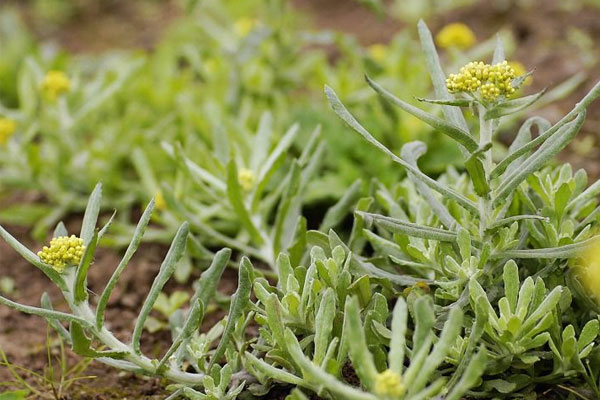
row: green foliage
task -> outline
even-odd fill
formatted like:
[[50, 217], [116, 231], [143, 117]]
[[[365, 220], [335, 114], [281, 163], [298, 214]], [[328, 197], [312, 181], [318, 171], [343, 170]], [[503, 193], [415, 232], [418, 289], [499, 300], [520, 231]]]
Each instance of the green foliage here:
[[[189, 2], [190, 14], [152, 54], [101, 59], [104, 67], [97, 71], [81, 61], [63, 61], [69, 68], [70, 89], [53, 100], [37, 92], [48, 84], [45, 71], [63, 66], [62, 60], [30, 55], [19, 71], [16, 101], [7, 114], [19, 121], [19, 136], [10, 142], [0, 165], [3, 185], [46, 193], [51, 212], [33, 228], [41, 236], [55, 223], [54, 237], [70, 235], [59, 220], [69, 212], [84, 212], [79, 236], [86, 248], [79, 263], [56, 270], [0, 226], [0, 236], [27, 261], [42, 271], [61, 291], [68, 311], [55, 311], [48, 295], [42, 295], [40, 307], [23, 305], [0, 295], [0, 303], [22, 312], [44, 317], [77, 354], [127, 371], [164, 378], [174, 398], [234, 400], [241, 394], [265, 397], [274, 386], [291, 385], [290, 400], [306, 399], [311, 393], [327, 399], [388, 399], [534, 398], [549, 386], [564, 387], [582, 397], [600, 397], [599, 309], [577, 272], [578, 256], [598, 240], [600, 184], [588, 185], [586, 171], [573, 172], [569, 165], [552, 165], [552, 158], [573, 140], [585, 120], [586, 109], [600, 94], [599, 83], [555, 125], [538, 116], [524, 121], [506, 153], [494, 157], [495, 138], [503, 125], [546, 96], [544, 92], [528, 96], [483, 98], [467, 90], [450, 95], [431, 33], [422, 21], [418, 29], [425, 59], [412, 57], [415, 47], [407, 34], [400, 34], [389, 47], [390, 58], [364, 54], [357, 44], [342, 34], [317, 38], [299, 34], [282, 1], [272, 1], [253, 18], [235, 21], [235, 11], [217, 1]], [[130, 342], [117, 339], [105, 319], [106, 308], [117, 282], [144, 239], [170, 245], [135, 322]], [[100, 296], [89, 292], [87, 278], [98, 248], [106, 244], [127, 248]], [[142, 351], [144, 329], [169, 327], [173, 341], [162, 356], [149, 357]], [[171, 277], [186, 282], [195, 267], [205, 270], [189, 292], [162, 293]], [[230, 297], [219, 294], [218, 284], [227, 266], [237, 269], [237, 291]], [[425, 162], [428, 144], [443, 140], [444, 173]], [[323, 52], [304, 48], [320, 40], [343, 49], [336, 67], [329, 64]], [[383, 173], [379, 180], [367, 174], [369, 185], [357, 180], [355, 156]], [[325, 95], [334, 112], [323, 116], [310, 93], [326, 81]], [[216, 306], [212, 300], [224, 298], [229, 310], [206, 330], [199, 329]], [[421, 100], [422, 110], [409, 97], [431, 89], [423, 74], [430, 72], [434, 98]], [[110, 206], [126, 211], [103, 222], [103, 189]], [[322, 217], [310, 219], [305, 208], [325, 199], [330, 206], [320, 209]], [[129, 223], [132, 210], [152, 197], [135, 227]], [[335, 114], [359, 135], [353, 139], [330, 119]], [[19, 206], [17, 215], [43, 215], [38, 206]], [[491, 63], [502, 63], [505, 52], [499, 40]], [[368, 73], [365, 84], [357, 83], [357, 64]], [[518, 90], [529, 74], [507, 82]], [[356, 146], [356, 153], [344, 154], [348, 146]], [[153, 309], [164, 315], [158, 324]]]

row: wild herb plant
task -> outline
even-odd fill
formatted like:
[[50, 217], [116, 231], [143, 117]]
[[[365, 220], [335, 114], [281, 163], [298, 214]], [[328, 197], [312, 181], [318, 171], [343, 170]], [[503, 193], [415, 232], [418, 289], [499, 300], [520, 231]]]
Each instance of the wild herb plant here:
[[[137, 250], [154, 208], [154, 200], [149, 204], [142, 216], [124, 255], [105, 287], [92, 306], [87, 287], [87, 274], [93, 262], [97, 244], [110, 226], [110, 222], [100, 229], [96, 228], [101, 200], [101, 187], [99, 184], [90, 197], [83, 220], [80, 234], [70, 236], [62, 223], [56, 227], [51, 245], [43, 248], [37, 255], [21, 244], [0, 226], [0, 236], [23, 257], [43, 272], [61, 291], [70, 311], [66, 312], [54, 311], [48, 295], [44, 293], [41, 298], [41, 307], [33, 307], [19, 304], [0, 296], [0, 303], [23, 312], [44, 317], [77, 354], [128, 371], [167, 377], [170, 381], [190, 386], [203, 385], [210, 391], [210, 382], [213, 378], [223, 386], [231, 377], [231, 367], [215, 365], [225, 356], [231, 356], [230, 341], [235, 335], [236, 324], [246, 308], [249, 298], [254, 270], [246, 258], [242, 259], [239, 269], [240, 285], [232, 300], [230, 317], [218, 333], [209, 336], [210, 340], [207, 344], [218, 343], [211, 357], [207, 357], [210, 347], [193, 345], [197, 342], [206, 341], [208, 337], [199, 335], [197, 330], [203, 319], [205, 311], [216, 290], [216, 286], [230, 258], [231, 252], [228, 248], [216, 253], [211, 265], [196, 283], [197, 288], [191, 299], [187, 312], [175, 312], [171, 317], [173, 342], [161, 359], [150, 359], [143, 354], [140, 343], [145, 324], [162, 289], [172, 275], [185, 250], [188, 234], [188, 224], [184, 223], [179, 229], [167, 253], [137, 318], [130, 342], [126, 343], [116, 338], [110, 330], [110, 322], [105, 320], [105, 311], [112, 292], [120, 276]], [[194, 372], [188, 372], [182, 365], [192, 357]], [[63, 322], [69, 323], [68, 330], [63, 326]], [[240, 391], [241, 386], [231, 390]]]
[[[600, 82], [564, 117], [554, 125], [540, 117], [532, 117], [523, 123], [505, 157], [499, 161], [492, 157], [492, 140], [501, 119], [525, 108], [539, 99], [544, 92], [520, 97], [513, 96], [530, 73], [518, 77], [504, 59], [504, 52], [499, 41], [492, 63], [469, 63], [455, 75], [444, 76], [430, 33], [421, 21], [419, 31], [437, 98], [423, 101], [442, 105], [443, 117], [425, 112], [401, 100], [368, 77], [367, 82], [383, 99], [431, 125], [460, 143], [465, 161], [465, 174], [452, 169], [435, 180], [420, 171], [417, 162], [427, 149], [422, 142], [407, 143], [399, 156], [386, 148], [351, 115], [331, 88], [325, 88], [330, 104], [339, 117], [372, 144], [407, 170], [408, 178], [391, 190], [381, 187], [376, 190], [376, 206], [369, 212], [357, 211], [357, 215], [369, 229], [362, 232], [373, 248], [370, 272], [380, 276], [397, 274], [396, 282], [401, 284], [405, 274], [419, 277], [436, 304], [438, 323], [447, 320], [457, 307], [471, 316], [468, 328], [471, 343], [481, 343], [487, 348], [488, 358], [483, 384], [474, 394], [480, 397], [534, 392], [537, 383], [583, 382], [587, 391], [598, 397], [597, 359], [588, 356], [595, 351], [590, 347], [598, 335], [598, 317], [590, 307], [571, 302], [574, 295], [586, 305], [591, 294], [581, 290], [578, 278], [569, 267], [569, 259], [578, 257], [598, 240], [597, 196], [600, 190], [596, 183], [587, 188], [587, 174], [582, 170], [573, 173], [569, 165], [547, 166], [554, 156], [571, 142], [581, 127], [588, 107], [600, 94]], [[479, 133], [474, 133], [466, 123], [461, 108], [466, 108], [479, 116]], [[533, 139], [532, 126], [538, 127], [539, 135]]]
[[[266, 395], [274, 385], [292, 385], [291, 399], [305, 399], [311, 392], [330, 399], [390, 399], [532, 398], [550, 388], [561, 387], [586, 398], [600, 397], [599, 322], [593, 294], [586, 289], [592, 267], [584, 261], [597, 240], [599, 183], [589, 185], [584, 171], [573, 172], [568, 165], [547, 165], [574, 138], [585, 118], [585, 110], [600, 94], [599, 83], [563, 118], [554, 124], [538, 116], [524, 121], [504, 159], [493, 158], [492, 142], [502, 120], [538, 101], [543, 93], [519, 97], [519, 89], [529, 74], [518, 76], [505, 60], [502, 45], [498, 43], [491, 63], [471, 63], [447, 78], [442, 70], [430, 32], [422, 22], [419, 31], [436, 98], [421, 100], [441, 107], [442, 115], [431, 114], [401, 100], [368, 77], [367, 82], [383, 100], [416, 117], [457, 142], [464, 159], [464, 173], [452, 167], [435, 180], [421, 171], [418, 161], [428, 147], [422, 142], [407, 143], [397, 155], [382, 144], [353, 117], [329, 86], [325, 92], [335, 112], [374, 147], [406, 170], [407, 177], [389, 188], [374, 180], [365, 195], [358, 183], [324, 216], [319, 230], [309, 230], [298, 212], [302, 191], [318, 146], [315, 138], [297, 160], [287, 163], [276, 187], [263, 197], [256, 194], [271, 164], [284, 163], [292, 132], [275, 144], [273, 154], [261, 147], [253, 172], [240, 169], [253, 164], [251, 152], [227, 153], [219, 178], [194, 162], [184, 145], [164, 144], [167, 153], [181, 169], [177, 180], [189, 179], [209, 197], [227, 198], [231, 218], [238, 218], [233, 239], [215, 238], [239, 251], [238, 288], [230, 303], [229, 315], [203, 333], [198, 330], [224, 268], [230, 263], [231, 249], [218, 250], [196, 284], [187, 310], [169, 310], [173, 342], [159, 360], [143, 355], [140, 336], [161, 291], [183, 258], [186, 244], [192, 253], [208, 255], [189, 233], [193, 219], [180, 225], [136, 321], [130, 344], [116, 339], [103, 315], [113, 288], [140, 243], [156, 203], [152, 200], [134, 231], [124, 256], [98, 299], [87, 291], [87, 276], [97, 245], [112, 223], [96, 229], [100, 206], [100, 186], [89, 197], [80, 234], [72, 238], [61, 223], [54, 232], [55, 241], [35, 255], [0, 226], [1, 237], [61, 289], [70, 312], [54, 311], [47, 295], [42, 296], [42, 307], [25, 306], [0, 296], [0, 303], [26, 313], [42, 316], [71, 344], [75, 352], [124, 370], [166, 378], [173, 395], [197, 399], [234, 399], [246, 389], [256, 396]], [[171, 185], [158, 186], [169, 211], [160, 217], [173, 227], [180, 218], [192, 218], [202, 205], [171, 197]], [[354, 223], [345, 240], [333, 230], [353, 208]], [[146, 152], [135, 156], [140, 174], [153, 172]], [[272, 266], [277, 276], [253, 267], [247, 255]], [[468, 124], [461, 107], [476, 115], [478, 132]], [[256, 201], [271, 212], [250, 214]], [[268, 221], [274, 215], [274, 231], [257, 228]], [[266, 141], [270, 135], [259, 129], [256, 137]], [[268, 198], [280, 199], [276, 212]], [[268, 114], [263, 114], [263, 127], [267, 127]], [[154, 184], [151, 174], [143, 179]], [[206, 236], [215, 234], [195, 228]]]

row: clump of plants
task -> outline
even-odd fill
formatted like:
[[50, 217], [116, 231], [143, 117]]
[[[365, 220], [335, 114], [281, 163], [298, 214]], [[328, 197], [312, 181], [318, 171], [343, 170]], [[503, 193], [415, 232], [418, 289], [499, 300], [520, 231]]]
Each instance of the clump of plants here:
[[[169, 314], [173, 342], [159, 359], [143, 355], [141, 343], [144, 326], [159, 295], [188, 248], [196, 248], [187, 222], [180, 225], [138, 316], [129, 342], [117, 340], [104, 316], [113, 288], [139, 245], [156, 202], [152, 201], [141, 217], [123, 257], [101, 295], [88, 293], [87, 278], [99, 240], [109, 232], [110, 222], [97, 228], [101, 193], [99, 185], [88, 201], [80, 233], [72, 236], [61, 223], [55, 228], [53, 241], [37, 255], [0, 227], [0, 236], [60, 288], [70, 311], [54, 311], [47, 295], [42, 296], [41, 307], [26, 306], [0, 296], [0, 303], [47, 319], [77, 353], [124, 370], [165, 378], [173, 393], [169, 398], [218, 399], [268, 396], [274, 385], [290, 387], [289, 400], [306, 399], [313, 395], [328, 399], [395, 400], [486, 398], [542, 398], [550, 391], [590, 399], [600, 397], [599, 300], [593, 290], [598, 264], [597, 255], [600, 183], [589, 184], [586, 173], [551, 161], [574, 138], [585, 119], [586, 109], [600, 94], [600, 82], [561, 120], [553, 124], [541, 117], [529, 117], [516, 132], [507, 154], [501, 159], [493, 158], [492, 143], [501, 121], [537, 102], [545, 92], [522, 96], [520, 88], [531, 73], [519, 74], [506, 62], [500, 41], [491, 62], [470, 63], [454, 75], [444, 75], [429, 29], [421, 21], [419, 32], [436, 97], [420, 100], [441, 108], [441, 116], [408, 104], [368, 77], [366, 82], [386, 102], [414, 116], [457, 143], [465, 163], [461, 170], [452, 167], [435, 179], [422, 172], [417, 161], [428, 150], [424, 142], [407, 142], [398, 155], [379, 142], [347, 109], [330, 86], [324, 90], [335, 113], [370, 144], [405, 169], [408, 177], [388, 187], [374, 179], [366, 191], [357, 186], [326, 214], [319, 230], [308, 230], [298, 210], [303, 187], [302, 156], [292, 164], [276, 197], [282, 199], [276, 212], [253, 214], [247, 211], [264, 200], [255, 191], [260, 180], [230, 161], [226, 173], [228, 186], [217, 195], [226, 195], [258, 248], [271, 270], [252, 265], [243, 246], [215, 252], [211, 265], [200, 276], [187, 306]], [[235, 264], [239, 281], [226, 316], [204, 333], [199, 328], [225, 267]], [[211, 182], [176, 145], [167, 149], [193, 176]], [[349, 230], [334, 229], [350, 208], [355, 214]], [[258, 227], [275, 214], [275, 231], [265, 233]], [[474, 114], [479, 123], [468, 125], [464, 112]], [[265, 160], [281, 157], [260, 149]]]

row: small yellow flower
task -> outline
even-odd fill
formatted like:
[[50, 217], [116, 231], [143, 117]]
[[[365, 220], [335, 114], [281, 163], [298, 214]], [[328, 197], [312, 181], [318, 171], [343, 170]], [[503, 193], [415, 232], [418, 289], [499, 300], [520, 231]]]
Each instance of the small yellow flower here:
[[[526, 68], [521, 62], [517, 61], [509, 61], [508, 64], [511, 68], [512, 67], [515, 72], [515, 76], [518, 77], [526, 74], [527, 73], [527, 69]], [[523, 85], [530, 85], [532, 81], [532, 76], [528, 76], [523, 83]]]
[[257, 19], [248, 17], [242, 17], [234, 22], [234, 32], [238, 37], [243, 38], [247, 36], [258, 24]]
[[588, 291], [591, 294], [595, 296], [597, 301], [600, 302], [600, 239], [597, 239], [582, 255], [583, 264], [579, 270], [579, 277], [581, 282]]
[[452, 23], [443, 27], [436, 36], [436, 43], [443, 48], [451, 48], [453, 47], [461, 49], [466, 49], [474, 45], [476, 40], [475, 35], [471, 29], [466, 25], [462, 23]]
[[395, 372], [388, 369], [381, 373], [376, 376], [374, 391], [376, 395], [395, 398], [402, 396], [404, 394], [405, 388], [403, 381], [402, 376]]
[[50, 247], [44, 246], [42, 250], [37, 253], [41, 261], [51, 266], [55, 270], [61, 274], [67, 266], [73, 266], [79, 264], [83, 255], [85, 248], [83, 244], [83, 240], [75, 235], [63, 236], [51, 239]]
[[246, 168], [241, 168], [238, 173], [238, 181], [243, 190], [247, 191], [251, 190], [254, 184], [255, 179], [255, 175], [254, 172]]
[[155, 202], [155, 206], [157, 210], [164, 210], [168, 207], [167, 206], [166, 202], [162, 193], [162, 191], [158, 190], [160, 191], [157, 191], [154, 198]]
[[16, 122], [10, 118], [0, 117], [0, 145], [3, 145], [7, 143], [8, 139], [12, 136], [16, 129]]
[[383, 62], [387, 56], [388, 52], [388, 48], [389, 47], [384, 44], [378, 43], [370, 45], [367, 49], [367, 51], [370, 57], [374, 60], [378, 62]]
[[450, 93], [464, 92], [473, 94], [479, 93], [484, 101], [489, 102], [494, 102], [500, 96], [509, 97], [515, 93], [516, 89], [513, 85], [513, 81], [516, 76], [515, 71], [506, 61], [492, 65], [480, 62], [471, 62], [462, 67], [458, 74], [450, 74], [445, 82]]
[[42, 83], [42, 90], [45, 95], [49, 99], [53, 101], [62, 94], [68, 92], [71, 86], [71, 83], [68, 77], [63, 71], [52, 70], [47, 72]]

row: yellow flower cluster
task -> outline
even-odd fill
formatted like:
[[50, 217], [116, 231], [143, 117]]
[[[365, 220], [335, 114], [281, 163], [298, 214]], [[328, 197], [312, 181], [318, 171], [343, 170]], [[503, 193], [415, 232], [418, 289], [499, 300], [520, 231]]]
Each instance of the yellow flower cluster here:
[[60, 95], [69, 91], [71, 86], [71, 83], [68, 77], [63, 71], [52, 70], [47, 72], [42, 83], [42, 90], [46, 97], [51, 100], [55, 100]]
[[436, 36], [436, 43], [443, 48], [451, 48], [453, 47], [461, 49], [466, 49], [474, 45], [476, 39], [472, 30], [466, 25], [462, 23], [452, 23], [443, 27]]
[[388, 397], [393, 397], [393, 398], [402, 396], [404, 394], [405, 388], [403, 381], [402, 376], [395, 372], [388, 369], [383, 372], [377, 375], [375, 383], [374, 391], [376, 395]]
[[234, 31], [237, 36], [241, 38], [245, 37], [258, 25], [258, 21], [256, 19], [248, 17], [242, 17], [234, 22]]
[[155, 206], [157, 210], [165, 210], [167, 207], [167, 205], [161, 190], [158, 190], [155, 194], [154, 198], [155, 202]]
[[78, 265], [84, 252], [85, 248], [83, 244], [83, 240], [75, 235], [63, 236], [51, 239], [50, 247], [44, 246], [42, 250], [37, 253], [41, 261], [53, 267], [57, 272], [62, 273], [67, 266], [72, 265]]
[[241, 168], [238, 173], [238, 181], [243, 190], [247, 191], [251, 190], [254, 184], [255, 178], [255, 174], [250, 170], [246, 168]]
[[450, 74], [446, 81], [447, 88], [451, 93], [462, 92], [474, 93], [479, 91], [483, 100], [490, 102], [495, 101], [500, 95], [509, 96], [515, 93], [516, 89], [512, 86], [512, 82], [516, 75], [514, 70], [506, 61], [493, 65], [487, 64], [481, 62], [471, 62], [461, 68], [458, 74]]
[[3, 145], [7, 143], [8, 139], [12, 136], [16, 129], [16, 122], [10, 118], [0, 117], [0, 145]]
[[388, 52], [388, 47], [384, 44], [378, 43], [370, 45], [367, 49], [367, 51], [370, 57], [374, 60], [378, 62], [383, 62], [387, 56]]
[[591, 294], [595, 296], [600, 305], [600, 239], [597, 239], [582, 255], [583, 264], [579, 271], [579, 278], [581, 282], [589, 292]]

